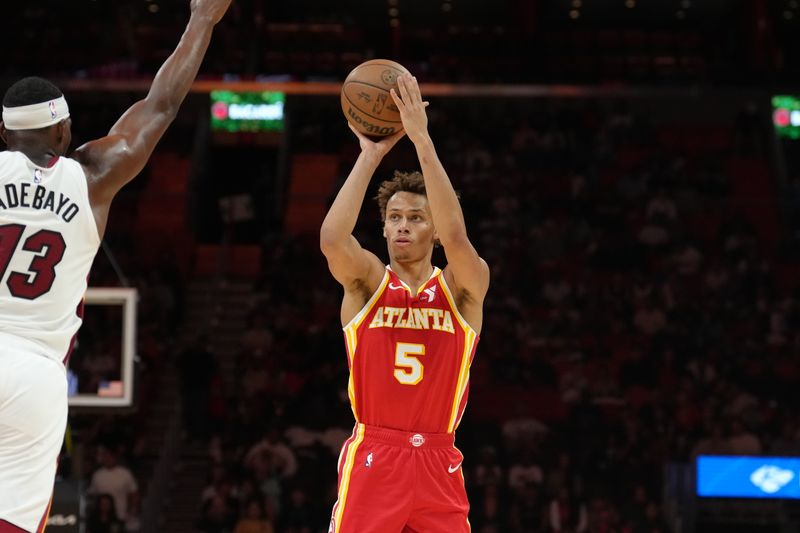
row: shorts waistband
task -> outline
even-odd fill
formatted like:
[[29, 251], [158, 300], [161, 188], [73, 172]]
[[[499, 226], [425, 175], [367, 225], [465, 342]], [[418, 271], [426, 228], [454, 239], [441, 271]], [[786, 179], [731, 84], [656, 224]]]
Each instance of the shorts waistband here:
[[455, 437], [453, 433], [430, 433], [399, 430], [363, 424], [358, 423], [356, 428], [363, 430], [364, 439], [374, 441], [393, 446], [416, 448], [450, 448], [454, 447]]

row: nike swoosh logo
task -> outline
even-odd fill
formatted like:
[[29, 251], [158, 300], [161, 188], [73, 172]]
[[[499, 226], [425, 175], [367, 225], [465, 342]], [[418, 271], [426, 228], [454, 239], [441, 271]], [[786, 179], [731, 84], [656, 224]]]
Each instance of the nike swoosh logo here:
[[402, 286], [398, 286], [391, 283], [388, 285], [389, 289], [396, 290], [401, 290], [405, 288]]
[[460, 462], [455, 466], [450, 465], [448, 468], [448, 472], [451, 474], [455, 472], [460, 468], [462, 463]]

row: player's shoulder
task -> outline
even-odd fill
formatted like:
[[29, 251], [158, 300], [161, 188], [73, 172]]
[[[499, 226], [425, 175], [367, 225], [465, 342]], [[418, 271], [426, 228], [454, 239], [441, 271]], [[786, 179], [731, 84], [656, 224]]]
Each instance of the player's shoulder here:
[[65, 156], [61, 156], [54, 162], [51, 165], [47, 170], [51, 172], [58, 172], [62, 179], [67, 178], [70, 180], [86, 181], [88, 176], [86, 169], [80, 162], [72, 157]]
[[23, 161], [24, 156], [21, 152], [9, 150], [0, 151], [0, 164], [8, 164], [17, 161]]
[[57, 163], [63, 165], [68, 168], [73, 169], [83, 168], [82, 164], [72, 156], [63, 156], [59, 158]]
[[480, 259], [483, 267], [486, 271], [487, 278], [486, 285], [481, 291], [472, 292], [468, 290], [469, 285], [463, 283], [457, 278], [453, 269], [448, 264], [443, 268], [440, 274], [440, 278], [447, 289], [457, 301], [469, 300], [480, 304], [485, 298], [488, 287], [488, 276], [489, 274], [488, 267], [483, 259]]

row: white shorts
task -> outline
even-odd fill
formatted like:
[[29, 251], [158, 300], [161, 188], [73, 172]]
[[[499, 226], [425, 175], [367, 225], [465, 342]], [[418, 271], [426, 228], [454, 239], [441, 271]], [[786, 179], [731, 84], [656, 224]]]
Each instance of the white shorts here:
[[58, 457], [62, 446], [66, 426], [68, 409], [66, 372], [64, 366], [54, 360], [16, 344], [10, 346], [5, 336], [0, 344], [0, 519], [24, 530], [36, 533], [43, 529], [53, 490]]

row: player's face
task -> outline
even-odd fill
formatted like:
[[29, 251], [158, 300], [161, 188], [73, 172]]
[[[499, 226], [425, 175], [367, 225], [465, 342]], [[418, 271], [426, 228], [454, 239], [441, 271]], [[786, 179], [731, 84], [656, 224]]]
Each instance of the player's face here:
[[402, 191], [394, 194], [389, 200], [386, 207], [386, 218], [384, 224], [384, 236], [387, 240], [390, 255], [393, 259], [401, 261], [419, 260], [431, 253], [436, 237], [431, 214], [427, 199], [424, 195]]

